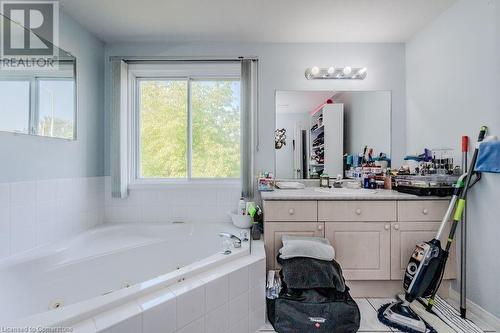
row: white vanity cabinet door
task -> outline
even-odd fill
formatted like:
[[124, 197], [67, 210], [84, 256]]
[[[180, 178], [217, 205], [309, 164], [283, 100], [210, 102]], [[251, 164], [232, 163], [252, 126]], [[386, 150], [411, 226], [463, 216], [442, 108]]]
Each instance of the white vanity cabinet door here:
[[279, 250], [282, 246], [282, 236], [286, 234], [291, 235], [317, 237], [324, 237], [324, 222], [307, 222], [303, 223], [291, 222], [266, 222], [264, 225], [265, 231], [264, 231], [266, 255], [267, 269], [275, 269], [279, 268], [279, 264], [277, 262], [276, 257]]
[[336, 259], [342, 267], [343, 273], [346, 280], [390, 280], [390, 270], [391, 226], [390, 222], [325, 222], [325, 236], [331, 243], [335, 250]]
[[[417, 243], [432, 240], [435, 236], [440, 225], [440, 222], [405, 222], [401, 223], [397, 222], [393, 222], [391, 226], [391, 280], [399, 280], [403, 279], [405, 270], [411, 255]], [[456, 249], [454, 243], [446, 265], [446, 269], [444, 279], [456, 279]], [[451, 226], [449, 224], [445, 230], [441, 239], [441, 245], [444, 249]]]

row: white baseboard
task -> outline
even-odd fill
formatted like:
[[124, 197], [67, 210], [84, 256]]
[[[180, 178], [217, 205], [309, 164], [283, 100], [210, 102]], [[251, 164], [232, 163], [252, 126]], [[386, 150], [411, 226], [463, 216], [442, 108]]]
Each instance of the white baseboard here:
[[[468, 299], [466, 301], [467, 311], [469, 311], [485, 322], [497, 331], [500, 331], [500, 319], [484, 309], [480, 306]], [[449, 299], [455, 304], [451, 304], [458, 309], [460, 302], [460, 294], [456, 291], [450, 288], [449, 293]]]

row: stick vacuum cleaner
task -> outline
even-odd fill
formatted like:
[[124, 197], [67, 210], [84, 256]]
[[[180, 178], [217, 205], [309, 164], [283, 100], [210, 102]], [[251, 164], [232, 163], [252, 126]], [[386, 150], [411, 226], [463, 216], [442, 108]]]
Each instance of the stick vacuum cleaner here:
[[[474, 168], [477, 158], [480, 143], [484, 138], [487, 130], [486, 126], [482, 126], [471, 162], [470, 172], [462, 175], [456, 183], [453, 196], [435, 238], [430, 241], [418, 244], [413, 252], [406, 268], [403, 283], [405, 294], [405, 300], [384, 305], [378, 310], [378, 318], [382, 323], [406, 332], [417, 332], [422, 333], [435, 331], [410, 308], [410, 303], [421, 297], [428, 298], [427, 310], [431, 311], [434, 299], [443, 277], [448, 256], [458, 224], [461, 220], [465, 205], [467, 190], [479, 180], [481, 174], [477, 174], [473, 181]], [[444, 250], [441, 246], [440, 239], [448, 222], [452, 215], [455, 210], [450, 233]]]

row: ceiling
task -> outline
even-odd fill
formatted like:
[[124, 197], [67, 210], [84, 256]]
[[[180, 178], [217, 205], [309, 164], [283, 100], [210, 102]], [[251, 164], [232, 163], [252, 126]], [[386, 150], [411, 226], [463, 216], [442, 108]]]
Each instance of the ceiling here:
[[105, 42], [148, 41], [221, 41], [244, 42], [404, 42], [420, 29], [449, 7], [456, 0], [140, 0], [60, 0], [61, 7], [85, 27]]
[[336, 93], [333, 91], [276, 91], [276, 113], [282, 114], [299, 113], [311, 112], [332, 97]]

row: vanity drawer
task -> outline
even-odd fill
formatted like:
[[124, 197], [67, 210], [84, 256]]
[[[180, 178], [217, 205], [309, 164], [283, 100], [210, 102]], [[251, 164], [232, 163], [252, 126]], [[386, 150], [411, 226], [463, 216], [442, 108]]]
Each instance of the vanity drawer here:
[[396, 221], [396, 202], [392, 201], [318, 201], [318, 221], [337, 221], [341, 222], [358, 221]]
[[317, 201], [264, 201], [264, 205], [265, 221], [274, 221], [278, 222], [281, 221], [285, 222], [296, 221], [317, 221]]
[[417, 201], [398, 201], [398, 221], [441, 221], [445, 214], [449, 204], [448, 200], [421, 200]]

